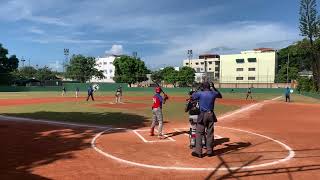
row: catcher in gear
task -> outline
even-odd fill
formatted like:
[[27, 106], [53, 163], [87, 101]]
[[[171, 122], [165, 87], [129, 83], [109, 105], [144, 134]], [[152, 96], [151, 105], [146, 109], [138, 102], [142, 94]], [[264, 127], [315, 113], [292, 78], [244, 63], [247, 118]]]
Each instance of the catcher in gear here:
[[[200, 113], [199, 101], [197, 100], [193, 100], [192, 97], [193, 93], [197, 92], [195, 91], [192, 88], [189, 93], [190, 98], [186, 99], [187, 103], [186, 102], [185, 112], [188, 112], [189, 114], [190, 129], [189, 134], [189, 139], [190, 143], [189, 147], [194, 150], [196, 143], [196, 128], [198, 116]], [[205, 145], [205, 135], [202, 140], [202, 143], [204, 147]]]

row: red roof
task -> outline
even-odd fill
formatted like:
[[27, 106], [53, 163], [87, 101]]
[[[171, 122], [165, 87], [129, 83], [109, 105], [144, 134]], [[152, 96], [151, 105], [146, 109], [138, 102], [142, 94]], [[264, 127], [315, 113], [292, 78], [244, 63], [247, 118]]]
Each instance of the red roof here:
[[253, 50], [256, 50], [254, 51], [268, 52], [274, 52], [275, 50], [271, 48], [258, 48]]

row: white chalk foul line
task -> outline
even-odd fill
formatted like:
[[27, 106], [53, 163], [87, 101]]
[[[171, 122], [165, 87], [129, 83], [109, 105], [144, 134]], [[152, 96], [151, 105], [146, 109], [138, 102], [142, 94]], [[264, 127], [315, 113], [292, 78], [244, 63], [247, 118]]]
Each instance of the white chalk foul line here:
[[[139, 132], [139, 131], [141, 132], [150, 131], [145, 129], [141, 129], [139, 130], [131, 130], [141, 139], [146, 143], [150, 143], [161, 142], [170, 142], [175, 141], [174, 139], [166, 135], [162, 135], [164, 136], [168, 139], [154, 140], [150, 141], [145, 139]], [[158, 132], [158, 130], [155, 131]]]
[[94, 125], [87, 124], [73, 123], [64, 122], [52, 121], [36, 119], [26, 118], [16, 117], [6, 116], [0, 115], [0, 121], [13, 121], [28, 122], [32, 122], [45, 124], [54, 125], [66, 126], [77, 127], [81, 127], [92, 128], [103, 129], [110, 128], [110, 126]]
[[144, 164], [127, 160], [119, 158], [98, 148], [96, 145], [96, 142], [99, 137], [105, 133], [111, 130], [112, 129], [108, 129], [95, 135], [91, 142], [91, 145], [93, 149], [104, 156], [112, 159], [121, 163], [124, 163], [129, 165], [141, 167], [146, 168], [159, 169], [166, 170], [170, 170], [191, 171], [204, 171], [223, 170], [223, 171], [227, 170], [246, 169], [251, 169], [264, 167], [274, 165], [288, 161], [294, 157], [295, 156], [295, 152], [287, 145], [279, 141], [267, 136], [252, 132], [235, 128], [221, 127], [226, 129], [243, 132], [265, 138], [279, 144], [289, 152], [287, 156], [285, 158], [274, 161], [268, 163], [264, 163], [260, 164], [241, 167], [219, 168], [198, 168], [190, 167], [168, 166], [164, 166], [148, 164]]
[[281, 96], [274, 98], [270, 100], [266, 100], [262, 102], [258, 103], [257, 103], [250, 105], [247, 106], [234, 111], [230, 113], [228, 113], [219, 117], [218, 116], [218, 120], [222, 120], [233, 116], [240, 113], [251, 110], [253, 108], [257, 106], [262, 105], [269, 101], [272, 101], [277, 100], [283, 97]]

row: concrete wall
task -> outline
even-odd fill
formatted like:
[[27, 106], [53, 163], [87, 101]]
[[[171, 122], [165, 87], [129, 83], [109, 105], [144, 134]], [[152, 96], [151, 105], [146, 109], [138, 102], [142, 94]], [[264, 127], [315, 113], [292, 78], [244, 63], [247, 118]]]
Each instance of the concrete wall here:
[[[242, 83], [246, 84], [251, 83], [274, 83], [277, 57], [276, 52], [272, 52], [250, 51], [245, 51], [240, 54], [226, 55], [220, 55], [220, 83]], [[249, 62], [248, 59], [251, 58], [255, 58], [257, 62]], [[245, 63], [238, 63], [236, 60], [239, 59], [243, 59]], [[249, 68], [252, 68], [252, 71], [249, 71]], [[249, 79], [253, 77], [255, 79]], [[239, 78], [237, 81], [237, 77]]]

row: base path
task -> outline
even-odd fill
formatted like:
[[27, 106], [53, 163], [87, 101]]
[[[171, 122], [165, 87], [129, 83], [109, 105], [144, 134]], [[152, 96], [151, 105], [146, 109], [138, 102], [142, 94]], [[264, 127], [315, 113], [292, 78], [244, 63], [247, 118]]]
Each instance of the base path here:
[[[191, 151], [188, 147], [188, 137], [182, 132], [177, 132], [173, 129], [189, 127], [187, 123], [165, 123], [165, 130], [166, 134], [175, 140], [162, 143], [145, 143], [134, 133], [130, 130], [120, 129], [115, 129], [105, 132], [95, 139], [95, 146], [103, 151], [122, 159], [144, 164], [172, 167], [211, 168], [211, 170], [203, 171], [156, 169], [137, 166], [117, 161], [111, 158], [103, 156], [91, 147], [92, 140], [101, 129], [82, 127], [47, 124], [32, 122], [0, 121], [0, 141], [1, 145], [0, 152], [0, 179], [125, 179], [129, 178], [144, 179], [166, 179], [170, 178], [181, 179], [223, 179], [227, 178], [252, 179], [320, 179], [320, 144], [318, 143], [320, 122], [318, 116], [320, 109], [320, 105], [289, 104], [278, 102], [269, 102], [258, 105], [251, 109], [225, 118], [217, 124], [216, 133], [223, 138], [217, 140], [215, 149], [218, 156], [200, 159], [190, 156]], [[281, 142], [291, 148], [295, 154], [290, 160], [279, 162], [283, 159], [287, 158], [291, 151], [275, 141]], [[147, 131], [138, 131], [146, 139], [152, 141], [154, 137], [148, 136]], [[267, 163], [280, 162], [275, 164], [262, 167], [258, 165]], [[223, 171], [216, 170], [224, 167]]]

